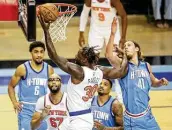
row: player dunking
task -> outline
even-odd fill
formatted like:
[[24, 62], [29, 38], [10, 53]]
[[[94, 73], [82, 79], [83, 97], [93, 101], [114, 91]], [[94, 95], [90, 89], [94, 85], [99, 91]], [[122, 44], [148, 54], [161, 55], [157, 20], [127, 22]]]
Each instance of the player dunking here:
[[[49, 75], [50, 75], [55, 72], [54, 71], [52, 67], [43, 61], [43, 59], [45, 51], [45, 45], [41, 42], [38, 41], [31, 43], [29, 49], [30, 52], [32, 57], [31, 61], [28, 61], [23, 64], [19, 65], [16, 70], [9, 83], [8, 88], [8, 93], [11, 100], [14, 108], [18, 113], [18, 129], [21, 130], [30, 130], [30, 123], [33, 113], [35, 110], [35, 105], [39, 97], [40, 97], [46, 94], [47, 90], [47, 82]], [[19, 87], [19, 91], [18, 96], [19, 101], [18, 102], [15, 96], [15, 88], [18, 83]]]
[[[127, 55], [127, 57], [129, 61], [127, 68], [128, 72], [119, 80], [120, 82], [121, 88], [123, 95], [123, 99], [126, 110], [124, 116], [124, 129], [127, 130], [132, 130], [130, 129], [137, 130], [160, 130], [160, 129], [153, 115], [152, 114], [151, 109], [149, 103], [150, 98], [149, 95], [149, 91], [151, 87], [159, 87], [163, 85], [167, 85], [168, 81], [164, 78], [160, 79], [155, 78], [152, 72], [151, 67], [149, 63], [143, 61], [141, 55], [141, 49], [139, 45], [136, 42], [132, 41], [127, 41], [125, 44], [125, 51]], [[114, 34], [116, 31], [116, 22], [115, 18], [112, 24], [112, 30], [110, 39], [107, 48], [107, 52], [109, 56], [108, 58], [112, 65], [114, 65], [119, 68], [120, 59], [116, 58], [118, 57], [116, 56], [113, 57], [113, 50], [110, 48], [114, 46], [113, 45], [114, 39], [113, 41]]]
[[31, 123], [32, 129], [33, 130], [34, 130], [40, 126], [41, 121], [45, 119], [47, 123], [48, 129], [46, 130], [57, 130], [59, 126], [67, 116], [67, 111], [66, 102], [67, 94], [60, 91], [61, 87], [61, 78], [60, 76], [56, 74], [53, 74], [49, 77], [48, 82], [48, 86], [50, 90], [50, 93], [38, 99], [36, 106], [36, 111], [33, 115]]
[[117, 32], [115, 35], [115, 43], [118, 44], [119, 44], [120, 41], [120, 46], [122, 47], [124, 42], [125, 42], [127, 26], [127, 16], [122, 4], [120, 1], [121, 0], [85, 0], [85, 4], [84, 4], [80, 19], [80, 28], [79, 45], [82, 46], [85, 44], [84, 34], [85, 28], [87, 23], [90, 10], [91, 8], [91, 19], [89, 35], [88, 43], [90, 47], [94, 46], [98, 46], [99, 51], [101, 51], [105, 43], [107, 45], [110, 35], [111, 24], [113, 20], [114, 17], [117, 17], [117, 12], [121, 18], [122, 24], [122, 35], [120, 36], [119, 24], [117, 25], [118, 27]]
[[126, 70], [122, 68], [126, 68], [127, 63], [125, 54], [121, 66], [122, 67], [118, 69], [112, 68], [108, 68], [101, 66], [96, 66], [99, 58], [96, 55], [93, 47], [85, 47], [79, 50], [76, 56], [76, 63], [72, 63], [70, 62], [66, 59], [58, 55], [53, 44], [48, 30], [49, 26], [45, 24], [45, 23], [41, 15], [38, 17], [44, 31], [45, 37], [46, 45], [48, 52], [49, 57], [57, 64], [59, 68], [68, 73], [72, 76], [71, 77], [68, 82], [67, 89], [67, 105], [69, 112], [70, 118], [69, 120], [70, 124], [69, 130], [92, 130], [93, 126], [93, 116], [90, 109], [91, 105], [91, 102], [95, 92], [96, 92], [96, 89], [101, 82], [103, 77], [103, 75], [108, 78], [118, 78], [122, 77]]

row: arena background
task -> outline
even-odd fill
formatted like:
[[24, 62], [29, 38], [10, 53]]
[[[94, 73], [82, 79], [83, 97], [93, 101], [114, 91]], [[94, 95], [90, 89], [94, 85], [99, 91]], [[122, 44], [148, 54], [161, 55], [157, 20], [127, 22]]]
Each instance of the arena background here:
[[[159, 29], [154, 26], [154, 22], [152, 14], [151, 0], [121, 0], [128, 14], [128, 24], [127, 39], [132, 39], [138, 42], [141, 46], [143, 53], [145, 56], [145, 60], [149, 62], [152, 66], [153, 72], [158, 78], [165, 77], [170, 81], [168, 86], [155, 89], [151, 89], [150, 93], [152, 110], [162, 130], [172, 130], [172, 117], [171, 119], [172, 111], [172, 48], [171, 39], [172, 33], [172, 28], [167, 29], [165, 30]], [[1, 101], [0, 110], [0, 130], [17, 130], [17, 118], [7, 94], [7, 86], [9, 81], [17, 66], [30, 59], [30, 55], [28, 49], [29, 44], [26, 40], [21, 30], [17, 24], [17, 5], [16, 0], [0, 0], [0, 39], [1, 43], [0, 50], [0, 103]], [[61, 2], [74, 4], [78, 7], [78, 11], [72, 19], [67, 27], [67, 39], [66, 41], [55, 44], [58, 53], [72, 61], [73, 61], [76, 53], [79, 47], [77, 42], [78, 40], [78, 34], [79, 18], [82, 8], [83, 4], [83, 0], [36, 0], [37, 4], [49, 2]], [[68, 80], [69, 75], [60, 70], [48, 57], [47, 52], [45, 56], [45, 61], [51, 64], [55, 68], [55, 72], [61, 75], [63, 80], [63, 91], [67, 90], [66, 89], [66, 84]], [[40, 27], [39, 22], [37, 22], [37, 39], [40, 40], [42, 36], [42, 30]], [[109, 66], [109, 64], [104, 57], [104, 50], [101, 54], [100, 64]], [[89, 24], [85, 34], [87, 38], [89, 29]], [[113, 92], [111, 93], [114, 95], [116, 94]]]

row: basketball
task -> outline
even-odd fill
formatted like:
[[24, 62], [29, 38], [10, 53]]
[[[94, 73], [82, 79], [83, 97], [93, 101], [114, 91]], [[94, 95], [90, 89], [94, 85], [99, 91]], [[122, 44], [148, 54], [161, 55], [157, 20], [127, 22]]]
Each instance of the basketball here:
[[40, 5], [39, 8], [39, 12], [43, 17], [46, 23], [50, 23], [54, 22], [57, 18], [59, 14], [58, 10], [56, 6], [56, 5], [48, 3], [46, 4]]

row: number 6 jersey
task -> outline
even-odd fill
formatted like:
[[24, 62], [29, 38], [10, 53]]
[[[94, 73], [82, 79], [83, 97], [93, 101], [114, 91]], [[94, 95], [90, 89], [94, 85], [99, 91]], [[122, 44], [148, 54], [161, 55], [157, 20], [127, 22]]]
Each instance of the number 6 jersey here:
[[47, 92], [47, 80], [49, 76], [48, 75], [48, 64], [44, 62], [43, 63], [42, 69], [38, 72], [35, 71], [32, 67], [30, 61], [28, 61], [24, 63], [25, 69], [26, 69], [26, 73], [25, 77], [22, 77], [19, 83], [19, 91], [18, 93], [19, 101], [23, 102], [36, 103], [39, 97], [44, 96]]
[[103, 74], [101, 70], [97, 67], [96, 66], [94, 70], [87, 67], [82, 67], [84, 72], [84, 78], [82, 82], [78, 84], [74, 84], [71, 82], [71, 78], [69, 79], [67, 87], [67, 105], [69, 112], [81, 111], [83, 110], [90, 109], [91, 105], [91, 102], [94, 95], [96, 91], [98, 86], [101, 82], [103, 77]]
[[48, 130], [58, 130], [59, 126], [63, 121], [65, 119], [69, 116], [66, 115], [68, 115], [67, 111], [66, 102], [67, 94], [65, 93], [64, 92], [60, 102], [57, 104], [53, 104], [51, 100], [50, 99], [49, 94], [46, 95], [38, 99], [38, 101], [36, 105], [36, 111], [42, 113], [42, 108], [43, 110], [46, 105], [50, 105], [51, 106], [51, 110], [50, 110], [48, 115], [45, 119], [47, 123]]

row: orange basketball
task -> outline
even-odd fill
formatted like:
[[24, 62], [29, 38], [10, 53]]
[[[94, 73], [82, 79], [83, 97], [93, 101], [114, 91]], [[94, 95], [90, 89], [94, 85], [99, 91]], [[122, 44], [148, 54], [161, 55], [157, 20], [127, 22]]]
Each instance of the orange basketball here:
[[55, 21], [57, 18], [59, 14], [58, 10], [56, 6], [56, 5], [48, 3], [46, 4], [40, 5], [39, 8], [39, 13], [43, 16], [46, 23], [50, 23]]

